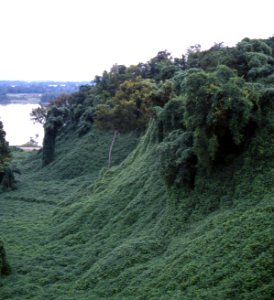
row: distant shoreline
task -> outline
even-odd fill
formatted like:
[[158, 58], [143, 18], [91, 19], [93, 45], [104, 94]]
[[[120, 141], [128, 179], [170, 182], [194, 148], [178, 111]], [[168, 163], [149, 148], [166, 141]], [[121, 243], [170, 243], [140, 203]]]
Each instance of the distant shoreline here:
[[17, 104], [40, 104], [41, 102], [41, 100], [42, 94], [34, 93], [29, 94], [25, 93], [19, 93], [15, 94], [6, 94], [6, 98], [1, 101], [0, 100], [0, 105]]
[[21, 104], [19, 105], [32, 104], [41, 104], [41, 102], [32, 101], [24, 100], [13, 100], [11, 101], [0, 101], [0, 105], [4, 106], [9, 105], [14, 105]]
[[18, 149], [22, 149], [21, 150], [29, 152], [27, 151], [37, 151], [41, 149], [43, 147], [39, 146], [34, 146], [36, 147], [32, 146], [29, 147], [25, 146], [12, 146], [15, 147]]

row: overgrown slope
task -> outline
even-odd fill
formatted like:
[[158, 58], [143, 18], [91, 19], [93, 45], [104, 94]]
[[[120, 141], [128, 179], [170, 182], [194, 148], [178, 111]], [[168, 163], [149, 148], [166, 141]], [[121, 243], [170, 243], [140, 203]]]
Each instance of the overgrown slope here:
[[60, 238], [69, 252], [81, 253], [74, 271], [71, 275], [76, 282], [73, 289], [87, 292], [95, 298], [172, 299], [271, 299], [271, 265], [272, 261], [271, 250], [271, 212], [273, 212], [273, 185], [274, 181], [273, 158], [270, 151], [266, 156], [268, 163], [256, 162], [246, 153], [232, 166], [217, 171], [212, 178], [206, 179], [201, 176], [199, 188], [193, 191], [177, 191], [167, 189], [162, 177], [159, 173], [159, 164], [157, 146], [150, 141], [153, 128], [137, 149], [121, 166], [106, 172], [92, 189], [92, 194], [83, 198], [66, 209], [58, 212], [55, 216], [59, 231], [54, 237], [58, 243], [53, 247], [60, 248]]
[[[60, 207], [53, 210], [39, 226], [43, 236], [30, 232], [31, 236], [27, 238], [31, 245], [17, 248], [12, 243], [11, 233], [19, 224], [12, 224], [13, 229], [1, 231], [8, 242], [7, 248], [14, 271], [12, 276], [4, 279], [1, 292], [4, 299], [182, 299], [271, 299], [272, 259], [273, 242], [271, 238], [272, 223], [274, 174], [273, 165], [273, 144], [270, 135], [260, 159], [251, 156], [252, 146], [233, 164], [215, 171], [211, 177], [205, 178], [203, 174], [197, 179], [200, 183], [199, 188], [192, 190], [167, 188], [162, 175], [159, 171], [159, 144], [155, 138], [155, 122], [137, 147], [121, 165], [102, 171], [96, 183], [82, 188], [79, 193], [76, 188], [67, 201], [60, 202]], [[54, 176], [54, 168], [46, 174], [38, 171], [38, 177], [45, 183], [47, 177]], [[5, 199], [11, 203], [15, 201], [16, 192]], [[20, 264], [14, 253], [23, 253]], [[56, 203], [60, 196], [59, 192], [55, 190]], [[42, 208], [46, 204], [38, 203], [37, 209]], [[31, 253], [23, 247], [35, 248]], [[28, 203], [30, 209], [34, 212], [33, 204]], [[35, 216], [27, 226], [34, 224]], [[19, 244], [18, 236], [13, 236]]]
[[[0, 192], [0, 238], [4, 241], [7, 255], [11, 263], [12, 274], [6, 278], [0, 278], [1, 293], [0, 291], [0, 299], [39, 299], [40, 283], [45, 276], [47, 267], [40, 264], [42, 256], [49, 241], [49, 237], [55, 229], [52, 222], [52, 214], [59, 205], [80, 198], [82, 194], [86, 194], [86, 187], [90, 186], [99, 173], [107, 164], [107, 156], [112, 134], [93, 131], [80, 139], [71, 132], [67, 133], [57, 141], [57, 157], [68, 163], [66, 167], [59, 163], [42, 168], [41, 153], [27, 153], [18, 151], [13, 152], [14, 164], [21, 169], [22, 175], [17, 175], [17, 189], [6, 193]], [[119, 136], [113, 151], [113, 160], [114, 164], [120, 163], [135, 146], [138, 138], [133, 134]], [[55, 263], [50, 258], [50, 265]], [[73, 175], [76, 169], [77, 176]], [[31, 270], [26, 270], [29, 266]]]
[[[273, 38], [265, 40], [244, 39], [233, 48], [216, 45], [206, 52], [197, 47], [189, 50], [187, 58], [173, 59], [167, 51], [160, 52], [147, 63], [129, 67], [114, 65], [110, 72], [96, 77], [94, 86], [83, 86], [76, 94], [59, 96], [47, 109], [43, 152], [34, 154], [16, 153], [16, 160], [23, 173], [17, 190], [0, 194], [0, 230], [12, 269], [12, 275], [1, 280], [1, 299], [80, 299], [240, 299], [271, 299], [273, 292], [273, 260], [272, 217], [274, 206], [274, 102], [273, 73], [274, 69]], [[113, 149], [113, 167], [105, 168], [113, 133], [118, 136]], [[36, 118], [41, 118], [40, 112], [36, 111]]]

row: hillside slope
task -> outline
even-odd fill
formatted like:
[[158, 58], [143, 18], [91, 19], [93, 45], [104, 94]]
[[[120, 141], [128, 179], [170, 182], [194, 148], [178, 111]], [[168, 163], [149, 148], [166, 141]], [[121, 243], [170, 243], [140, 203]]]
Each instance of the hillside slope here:
[[[18, 197], [19, 190], [1, 197], [1, 207], [6, 207], [1, 231], [14, 273], [2, 280], [1, 293], [3, 299], [226, 299], [272, 299], [272, 260], [273, 240], [271, 240], [274, 185], [273, 152], [273, 140], [261, 133], [260, 138], [266, 141], [260, 158], [251, 155], [256, 143], [250, 145], [249, 150], [236, 159], [233, 164], [218, 169], [207, 179], [202, 173], [197, 179], [198, 183], [194, 190], [168, 188], [159, 169], [159, 144], [155, 139], [155, 124], [152, 123], [146, 135], [126, 160], [108, 170], [104, 169], [94, 184], [90, 179], [94, 176], [83, 171], [82, 175], [73, 179], [65, 177], [74, 170], [74, 160], [82, 149], [66, 135], [68, 144], [72, 148], [67, 157], [66, 168], [50, 165], [42, 170], [37, 167], [36, 174], [21, 181], [21, 193], [30, 193], [22, 187], [32, 184], [33, 202]], [[43, 188], [51, 196], [36, 201]], [[37, 163], [32, 157], [25, 166], [25, 171]], [[66, 150], [65, 135], [60, 144]], [[55, 178], [52, 184], [46, 183], [48, 178]], [[91, 181], [81, 185], [84, 179]]]
[[142, 299], [271, 299], [271, 265], [272, 261], [271, 250], [273, 246], [271, 238], [271, 212], [273, 212], [273, 159], [264, 163], [252, 160], [247, 154], [239, 159], [233, 166], [217, 171], [211, 179], [204, 180], [200, 177], [200, 186], [193, 191], [178, 191], [168, 189], [159, 173], [159, 162], [157, 152], [157, 144], [153, 143], [153, 127], [136, 150], [122, 165], [103, 174], [92, 189], [92, 194], [56, 214], [55, 218], [59, 231], [54, 237], [58, 242], [55, 247], [60, 248], [60, 239], [70, 253], [81, 253], [71, 279], [76, 281], [73, 289], [87, 292], [95, 298]]
[[[42, 151], [26, 158], [24, 153], [16, 153], [16, 160], [23, 174], [16, 190], [0, 194], [0, 240], [4, 242], [8, 262], [12, 268], [12, 275], [0, 279], [1, 299], [55, 299], [60, 300], [119, 299], [206, 299], [211, 300], [234, 299], [273, 299], [273, 260], [272, 217], [274, 205], [274, 38], [264, 40], [245, 38], [234, 47], [226, 47], [219, 43], [203, 52], [198, 45], [190, 48], [185, 56], [174, 58], [165, 49], [147, 62], [129, 66], [117, 65], [95, 78], [94, 85], [81, 86], [78, 92], [57, 97], [45, 110], [38, 109], [32, 113], [37, 121], [43, 120], [45, 132]], [[113, 150], [113, 164], [111, 168], [106, 167], [112, 135], [118, 137]], [[12, 168], [6, 160], [1, 176], [11, 174]]]
[[[86, 193], [86, 187], [90, 186], [98, 175], [101, 169], [107, 165], [107, 158], [109, 146], [111, 139], [111, 134], [93, 131], [80, 139], [71, 132], [67, 133], [57, 141], [57, 160], [51, 165], [42, 169], [41, 153], [13, 152], [14, 164], [21, 170], [22, 175], [17, 175], [17, 189], [4, 194], [0, 189], [0, 240], [4, 241], [7, 256], [12, 268], [12, 274], [7, 277], [0, 277], [0, 299], [41, 299], [45, 299], [41, 292], [41, 282], [43, 282], [49, 266], [41, 264], [41, 258], [46, 250], [46, 246], [49, 242], [51, 234], [55, 231], [52, 221], [52, 213], [64, 202], [76, 201], [75, 199]], [[113, 151], [113, 161], [114, 165], [122, 161], [135, 146], [138, 139], [134, 134], [119, 136]], [[57, 162], [60, 160], [68, 165], [66, 166]], [[44, 292], [49, 295], [49, 290]], [[77, 176], [73, 173], [77, 171]]]

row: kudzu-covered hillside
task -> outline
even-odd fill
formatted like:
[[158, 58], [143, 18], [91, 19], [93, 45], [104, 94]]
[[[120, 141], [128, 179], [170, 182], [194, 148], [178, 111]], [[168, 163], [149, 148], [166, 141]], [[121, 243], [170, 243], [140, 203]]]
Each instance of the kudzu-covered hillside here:
[[263, 40], [245, 38], [233, 48], [217, 44], [203, 52], [198, 44], [189, 48], [188, 53], [180, 58], [174, 58], [165, 50], [147, 62], [132, 66], [114, 65], [110, 71], [96, 77], [92, 85], [82, 86], [77, 93], [61, 95], [46, 108], [42, 107], [32, 113], [33, 118], [44, 123], [45, 133], [43, 148], [39, 153], [29, 155], [18, 153], [13, 154], [22, 174], [15, 191], [0, 194], [0, 204], [4, 209], [4, 222], [0, 227], [12, 273], [0, 280], [3, 299], [214, 299], [271, 299], [273, 292], [273, 260], [272, 217], [274, 206], [274, 37]]

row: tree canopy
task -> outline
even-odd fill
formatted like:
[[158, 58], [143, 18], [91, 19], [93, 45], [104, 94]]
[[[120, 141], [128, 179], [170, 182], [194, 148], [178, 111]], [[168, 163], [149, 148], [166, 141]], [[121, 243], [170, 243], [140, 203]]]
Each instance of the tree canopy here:
[[[94, 79], [95, 84], [82, 86], [78, 92], [65, 96], [60, 96], [52, 102], [47, 113], [45, 128], [44, 153], [48, 151], [48, 144], [54, 145], [53, 140], [61, 128], [76, 130], [80, 136], [85, 134], [94, 126], [101, 130], [114, 132], [116, 138], [118, 132], [123, 133], [135, 131], [142, 135], [152, 117], [157, 120], [159, 141], [166, 139], [168, 147], [169, 134], [175, 134], [178, 146], [170, 146], [170, 150], [163, 147], [163, 152], [172, 157], [176, 147], [180, 148], [174, 158], [176, 162], [172, 162], [172, 172], [178, 173], [181, 165], [188, 165], [193, 175], [198, 168], [210, 169], [219, 164], [230, 160], [242, 151], [254, 134], [267, 118], [263, 116], [269, 112], [265, 107], [269, 105], [274, 83], [274, 60], [273, 53], [274, 45], [273, 38], [265, 39], [251, 39], [245, 38], [234, 47], [227, 47], [220, 43], [214, 45], [204, 52], [199, 44], [189, 47], [187, 53], [179, 58], [173, 58], [167, 50], [161, 51], [147, 62], [127, 67], [123, 65], [113, 65], [109, 72], [105, 71]], [[52, 141], [47, 142], [50, 136]], [[171, 132], [177, 130], [176, 134]]]

